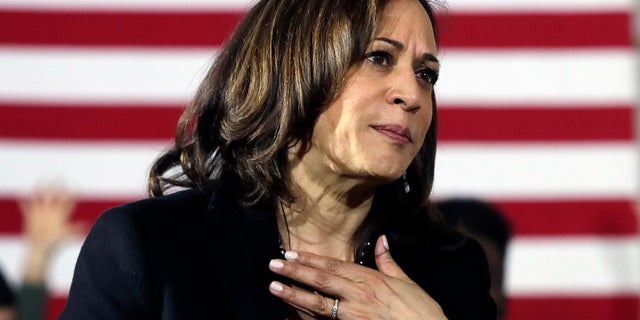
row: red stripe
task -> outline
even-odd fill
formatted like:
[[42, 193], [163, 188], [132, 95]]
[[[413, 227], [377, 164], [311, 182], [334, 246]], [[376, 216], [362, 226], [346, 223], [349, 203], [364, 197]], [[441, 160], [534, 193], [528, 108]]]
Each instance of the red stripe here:
[[[30, 45], [114, 46], [218, 46], [223, 43], [235, 26], [244, 12], [201, 11], [197, 12], [183, 12], [79, 11], [68, 12], [0, 9], [0, 43]], [[632, 46], [632, 12], [620, 11], [616, 12], [571, 13], [543, 13], [473, 14], [455, 13], [440, 18], [441, 42], [446, 47], [475, 47], [498, 48], [529, 47], [591, 47]]]
[[[596, 319], [636, 319], [639, 311], [639, 298], [636, 296], [603, 296], [601, 297], [513, 297], [509, 298], [507, 316], [504, 320], [547, 320], [552, 319], [573, 320]], [[49, 298], [49, 304], [47, 310], [47, 320], [55, 320], [63, 309], [66, 302], [66, 296], [55, 296]]]
[[639, 226], [637, 216], [634, 210], [635, 202], [630, 199], [610, 199], [608, 200], [559, 201], [536, 201], [532, 200], [520, 201], [497, 201], [496, 205], [505, 215], [512, 225], [514, 234], [520, 236], [559, 236], [582, 235], [637, 235]]
[[596, 319], [622, 319], [635, 320], [640, 315], [639, 296], [628, 295], [628, 296], [575, 297], [511, 297], [509, 300], [507, 320], [545, 320], [552, 319], [573, 320]]
[[13, 44], [41, 45], [120, 46], [216, 46], [221, 44], [230, 34], [243, 14], [242, 12], [182, 12], [177, 13], [163, 12], [92, 11], [84, 12], [76, 11], [72, 12], [0, 10], [0, 43]]
[[0, 137], [9, 138], [36, 139], [102, 140], [170, 140], [173, 136], [177, 121], [182, 111], [179, 106], [167, 106], [115, 105], [107, 106], [85, 105], [64, 106], [52, 105], [28, 105], [0, 104]]
[[[100, 214], [106, 210], [123, 204], [134, 199], [117, 199], [103, 200], [81, 199], [77, 204], [71, 217], [72, 221], [85, 223], [89, 228]], [[18, 234], [22, 232], [23, 228], [22, 217], [17, 203], [17, 199], [13, 198], [0, 198], [0, 222], [0, 234]]]
[[523, 13], [489, 14], [459, 13], [444, 17], [439, 21], [442, 44], [451, 47], [479, 47], [502, 48], [525, 47], [533, 48], [550, 47], [591, 47], [614, 46], [629, 47], [633, 46], [633, 19], [632, 12], [619, 12], [560, 13]]
[[[481, 107], [445, 106], [439, 109], [439, 141], [475, 141], [490, 142], [517, 141], [521, 142], [578, 141], [632, 141], [634, 137], [633, 123], [634, 115], [632, 106], [604, 106], [599, 108], [561, 107], [548, 106], [540, 107], [505, 107], [485, 106]], [[171, 140], [183, 107], [176, 105], [47, 105], [0, 103], [0, 138], [23, 139], [101, 140]]]
[[59, 316], [63, 310], [67, 300], [67, 296], [50, 296], [47, 302], [46, 310], [45, 315], [45, 320], [56, 320]]
[[566, 106], [558, 107], [554, 106], [534, 107], [519, 106], [515, 107], [498, 107], [492, 106], [480, 107], [448, 106], [439, 110], [439, 139], [446, 141], [529, 141], [533, 142], [566, 141], [610, 141], [614, 140], [633, 141], [634, 137], [634, 110], [632, 106], [609, 106], [597, 108], [580, 108], [580, 106]]
[[[608, 200], [560, 201], [497, 201], [496, 206], [503, 211], [507, 219], [511, 223], [516, 236], [551, 236], [558, 235], [562, 236], [581, 235], [634, 235], [638, 233], [638, 224], [633, 208], [633, 201], [626, 199], [612, 199]], [[109, 208], [114, 207], [131, 200], [123, 199], [97, 200], [93, 199], [80, 199], [72, 218], [75, 221], [83, 221], [90, 226], [101, 213]], [[22, 229], [22, 220], [15, 199], [11, 198], [0, 198], [0, 213], [1, 217], [0, 233], [19, 234]]]

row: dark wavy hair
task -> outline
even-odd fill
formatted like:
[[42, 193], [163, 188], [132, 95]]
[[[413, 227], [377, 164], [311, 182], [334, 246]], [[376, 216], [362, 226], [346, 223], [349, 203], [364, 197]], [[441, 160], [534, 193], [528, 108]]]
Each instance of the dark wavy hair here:
[[[202, 82], [194, 98], [179, 120], [174, 145], [156, 160], [150, 172], [148, 184], [150, 196], [160, 196], [173, 187], [195, 188], [215, 183], [222, 172], [234, 172], [238, 177], [245, 193], [240, 196], [248, 204], [275, 204], [278, 200], [288, 203], [294, 200], [288, 187], [289, 171], [287, 149], [297, 143], [307, 144], [310, 140], [315, 123], [319, 115], [340, 92], [344, 85], [347, 71], [363, 61], [368, 46], [372, 40], [382, 11], [388, 0], [307, 0], [261, 0], [248, 12], [222, 50]], [[401, 220], [400, 211], [425, 221], [428, 226], [437, 226], [439, 220], [428, 208], [428, 200], [433, 183], [436, 148], [437, 118], [435, 97], [432, 93], [433, 117], [423, 145], [405, 173], [412, 190], [406, 195], [401, 181], [378, 187], [374, 196], [374, 208], [354, 237], [355, 243], [361, 243], [382, 219], [387, 207]], [[434, 13], [429, 0], [419, 0], [431, 19], [437, 37]]]

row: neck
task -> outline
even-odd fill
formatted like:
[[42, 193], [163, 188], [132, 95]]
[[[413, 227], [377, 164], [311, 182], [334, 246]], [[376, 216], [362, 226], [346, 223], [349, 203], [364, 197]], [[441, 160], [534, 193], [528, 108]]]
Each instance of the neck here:
[[278, 222], [281, 236], [285, 249], [292, 250], [307, 251], [348, 261], [353, 259], [353, 248], [351, 242], [352, 237], [367, 215], [372, 205], [374, 186], [367, 185], [358, 180], [339, 176], [318, 170], [321, 166], [306, 166], [303, 160], [292, 165], [291, 170], [291, 182], [290, 189], [293, 193], [294, 199], [293, 203], [280, 206]]

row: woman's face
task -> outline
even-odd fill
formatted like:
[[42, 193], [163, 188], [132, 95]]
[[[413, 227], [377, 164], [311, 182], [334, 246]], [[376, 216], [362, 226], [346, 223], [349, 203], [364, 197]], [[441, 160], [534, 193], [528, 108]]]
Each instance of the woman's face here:
[[384, 10], [372, 43], [370, 43], [364, 61], [349, 71], [345, 87], [338, 97], [319, 117], [313, 132], [311, 149], [307, 156], [311, 156], [332, 172], [342, 176], [370, 179], [380, 182], [388, 182], [399, 178], [406, 169], [421, 147], [432, 119], [432, 104], [431, 95], [438, 72], [437, 50], [431, 22], [424, 8], [415, 0], [391, 0]]

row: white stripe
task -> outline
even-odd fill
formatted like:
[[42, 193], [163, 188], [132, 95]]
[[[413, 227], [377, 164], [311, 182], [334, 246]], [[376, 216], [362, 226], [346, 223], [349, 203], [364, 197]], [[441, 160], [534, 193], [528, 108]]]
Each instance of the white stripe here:
[[[69, 239], [59, 245], [57, 250], [51, 258], [49, 267], [47, 271], [47, 287], [51, 295], [65, 296], [68, 292], [72, 279], [76, 261], [84, 238], [75, 238]], [[12, 236], [0, 236], [0, 266], [1, 270], [5, 275], [9, 283], [16, 287], [22, 282], [23, 263], [24, 263], [26, 243], [22, 237]]]
[[554, 105], [565, 103], [570, 104], [632, 104], [635, 100], [635, 56], [633, 50], [596, 49], [564, 50], [445, 50], [440, 54], [441, 66], [440, 77], [436, 86], [439, 101], [443, 103], [461, 103], [471, 105], [510, 103], [541, 104], [548, 103]]
[[108, 49], [28, 48], [2, 47], [0, 51], [0, 93], [0, 99], [52, 102], [89, 101], [96, 101], [101, 103], [120, 102], [134, 103], [139, 102], [182, 103], [190, 98], [203, 77], [215, 53], [212, 49], [175, 50], [163, 49]]
[[[510, 245], [506, 265], [505, 283], [508, 294], [513, 296], [542, 295], [560, 295], [583, 296], [598, 294], [640, 294], [640, 253], [640, 241], [636, 238], [595, 238], [573, 237], [557, 238], [531, 237], [529, 238], [515, 238]], [[49, 286], [54, 294], [63, 294], [67, 292], [72, 279], [73, 271], [82, 240], [77, 239], [65, 243], [52, 259], [52, 266], [49, 273]], [[14, 285], [20, 282], [25, 244], [21, 237], [9, 236], [0, 236], [0, 265]]]
[[636, 147], [633, 143], [623, 144], [598, 144], [594, 143], [576, 144], [491, 144], [475, 143], [471, 144], [446, 143], [441, 145], [436, 158], [436, 176], [433, 190], [436, 197], [469, 196], [484, 198], [539, 198], [554, 199], [588, 197], [592, 199], [615, 197], [634, 198], [637, 194], [638, 161]]
[[[98, 101], [102, 103], [113, 101], [140, 102], [183, 102], [191, 96], [204, 75], [214, 53], [213, 49], [174, 50], [160, 49], [112, 49], [32, 48], [0, 47], [0, 99], [24, 101]], [[632, 104], [635, 96], [634, 57], [632, 50], [600, 50], [511, 51], [489, 50], [470, 51], [462, 50], [448, 50], [441, 53], [442, 65], [440, 79], [435, 88], [441, 103], [461, 103], [476, 105], [489, 103], [538, 104], [550, 103], [554, 105], [565, 103], [590, 105], [605, 104]]]
[[[0, 3], [0, 8], [42, 8], [62, 10], [94, 10], [115, 9], [146, 10], [169, 9], [173, 10], [208, 9], [245, 9], [255, 4], [258, 0], [5, 0]], [[445, 2], [451, 11], [528, 11], [532, 10], [555, 12], [559, 10], [569, 11], [592, 10], [627, 10], [633, 7], [633, 0], [562, 0], [550, 1], [528, 0], [487, 0], [483, 1], [473, 0], [450, 0]]]
[[[546, 144], [542, 145], [504, 144], [450, 144], [442, 144], [438, 152], [434, 190], [435, 196], [467, 195], [485, 198], [567, 198], [580, 197], [603, 198], [632, 198], [636, 195], [638, 170], [636, 150], [634, 144]], [[0, 141], [0, 194], [8, 195], [29, 192], [35, 185], [44, 180], [58, 178], [77, 191], [81, 195], [104, 198], [130, 197], [144, 194], [145, 178], [153, 160], [165, 146], [161, 143], [106, 143], [102, 142], [26, 143], [22, 141]]]
[[506, 288], [509, 295], [567, 295], [574, 296], [600, 294], [640, 294], [640, 241], [637, 237], [619, 238], [597, 238], [575, 237], [543, 238], [529, 237], [527, 238], [515, 238], [509, 250], [506, 268]]
[[9, 195], [28, 193], [37, 185], [50, 180], [60, 180], [80, 196], [103, 198], [133, 197], [145, 195], [146, 176], [153, 161], [167, 145], [163, 143], [147, 143], [143, 144], [127, 143], [99, 143], [93, 142], [60, 144], [52, 143], [0, 141], [0, 193]]

